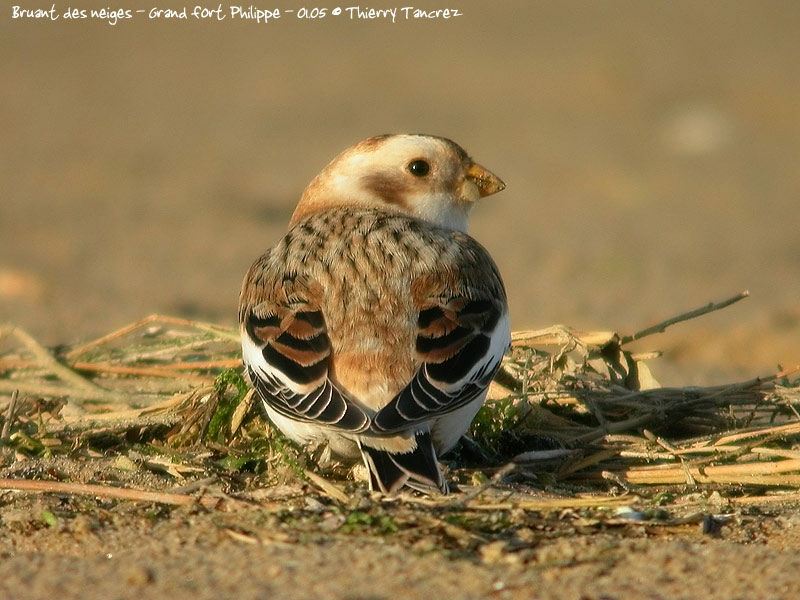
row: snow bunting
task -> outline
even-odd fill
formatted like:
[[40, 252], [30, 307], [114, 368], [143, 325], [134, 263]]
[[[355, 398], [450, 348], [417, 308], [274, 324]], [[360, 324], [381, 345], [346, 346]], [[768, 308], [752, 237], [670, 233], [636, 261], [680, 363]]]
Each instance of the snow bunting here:
[[239, 308], [244, 365], [273, 425], [297, 443], [326, 442], [333, 454], [352, 459], [362, 458], [369, 471], [371, 489], [392, 494], [405, 485], [424, 492], [449, 492], [436, 457], [456, 446], [485, 399], [486, 390], [511, 342], [505, 289], [495, 263], [484, 248], [466, 233], [468, 215], [478, 199], [505, 189], [503, 181], [471, 160], [464, 150], [448, 139], [425, 135], [385, 135], [364, 140], [340, 154], [311, 181], [299, 201], [284, 237], [252, 265], [244, 279]]

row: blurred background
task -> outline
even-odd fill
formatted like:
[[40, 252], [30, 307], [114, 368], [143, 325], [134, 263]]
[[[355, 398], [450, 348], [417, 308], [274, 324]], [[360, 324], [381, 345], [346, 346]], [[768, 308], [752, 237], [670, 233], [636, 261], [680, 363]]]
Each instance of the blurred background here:
[[[738, 2], [690, 1], [495, 1], [453, 3], [464, 15], [450, 20], [350, 20], [344, 16], [302, 21], [289, 14], [263, 25], [248, 21], [148, 20], [144, 14], [112, 26], [104, 21], [14, 20], [7, 5], [0, 20], [0, 320], [16, 323], [48, 345], [90, 339], [157, 311], [234, 325], [240, 280], [254, 258], [278, 239], [305, 184], [338, 152], [364, 137], [387, 132], [426, 132], [450, 137], [507, 182], [507, 190], [486, 200], [474, 213], [472, 232], [495, 256], [509, 288], [513, 329], [541, 328], [555, 323], [630, 333], [681, 312], [750, 289], [750, 299], [641, 342], [641, 349], [663, 349], [666, 356], [651, 366], [663, 384], [717, 383], [769, 373], [800, 362], [800, 6], [795, 0]], [[104, 7], [109, 4], [78, 0], [55, 9]], [[274, 1], [262, 8], [300, 8], [304, 5]], [[35, 3], [19, 0], [23, 8], [49, 8]], [[372, 8], [406, 6], [375, 1]], [[419, 9], [445, 8], [428, 0]], [[158, 8], [183, 8], [168, 0]]]

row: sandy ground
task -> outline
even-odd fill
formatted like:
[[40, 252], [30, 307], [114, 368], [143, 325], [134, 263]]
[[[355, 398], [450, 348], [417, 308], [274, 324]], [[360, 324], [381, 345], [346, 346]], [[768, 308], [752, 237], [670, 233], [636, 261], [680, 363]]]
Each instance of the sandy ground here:
[[[424, 131], [452, 137], [506, 181], [509, 189], [487, 201], [475, 214], [473, 232], [495, 255], [508, 286], [515, 330], [559, 324], [627, 332], [747, 288], [752, 297], [723, 312], [677, 328], [645, 345], [666, 351], [655, 373], [666, 384], [716, 383], [751, 377], [800, 362], [800, 169], [799, 7], [793, 2], [564, 2], [458, 3], [464, 15], [450, 20], [300, 20], [290, 14], [270, 23], [151, 20], [140, 14], [129, 22], [16, 20], [6, 6], [0, 19], [0, 315], [51, 345], [88, 339], [157, 311], [233, 324], [239, 283], [252, 258], [278, 237], [304, 184], [337, 152], [363, 137], [389, 131]], [[253, 547], [220, 534], [213, 517], [149, 520], [136, 514], [81, 532], [12, 526], [0, 509], [5, 540], [0, 550], [0, 597], [77, 597], [311, 597], [378, 598], [404, 596], [588, 598], [797, 597], [797, 534], [788, 526], [759, 537], [700, 538], [694, 529], [673, 539], [576, 537], [574, 542], [594, 557], [612, 545], [615, 560], [531, 568], [409, 553], [400, 545], [329, 540]], [[15, 507], [18, 495], [2, 494], [0, 506]], [[269, 7], [300, 8], [280, 1]], [[102, 7], [89, 1], [73, 7]]]

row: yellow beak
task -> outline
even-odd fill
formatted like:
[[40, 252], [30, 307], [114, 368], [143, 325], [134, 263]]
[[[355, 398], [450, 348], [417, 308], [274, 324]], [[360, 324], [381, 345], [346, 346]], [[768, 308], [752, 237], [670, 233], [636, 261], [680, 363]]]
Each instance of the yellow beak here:
[[477, 186], [481, 198], [501, 191], [506, 187], [504, 182], [495, 175], [486, 169], [476, 163], [472, 163], [466, 173], [466, 178], [472, 181]]

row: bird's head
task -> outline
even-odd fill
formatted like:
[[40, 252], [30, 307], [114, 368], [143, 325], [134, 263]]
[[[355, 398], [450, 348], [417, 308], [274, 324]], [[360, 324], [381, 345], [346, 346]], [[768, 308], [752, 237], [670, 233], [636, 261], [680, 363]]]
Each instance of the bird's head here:
[[478, 199], [503, 190], [505, 185], [498, 177], [473, 161], [461, 147], [448, 139], [427, 135], [380, 135], [364, 140], [341, 153], [316, 176], [305, 190], [292, 218], [291, 225], [309, 215], [334, 206], [376, 207], [410, 215], [449, 229], [466, 231], [468, 215]]

